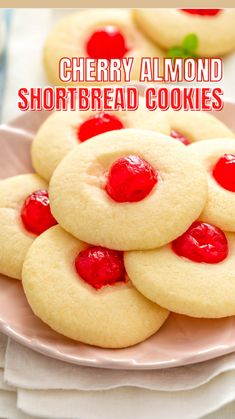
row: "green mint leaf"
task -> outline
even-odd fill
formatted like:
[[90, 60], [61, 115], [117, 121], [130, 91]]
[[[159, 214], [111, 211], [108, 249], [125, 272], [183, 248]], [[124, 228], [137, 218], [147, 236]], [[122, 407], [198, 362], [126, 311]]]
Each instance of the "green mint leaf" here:
[[180, 58], [184, 57], [185, 52], [184, 51], [181, 47], [173, 47], [168, 50], [168, 57], [173, 58], [173, 59], [176, 58]]
[[190, 34], [188, 34], [184, 39], [182, 43], [182, 48], [189, 53], [193, 53], [197, 50], [199, 42], [198, 43], [198, 38], [196, 34], [192, 33]]
[[173, 58], [171, 59], [180, 58], [192, 58], [196, 59], [197, 58], [196, 51], [198, 47], [198, 38], [196, 34], [192, 33], [186, 36], [183, 41], [181, 46], [177, 46], [173, 47], [168, 50], [168, 57]]

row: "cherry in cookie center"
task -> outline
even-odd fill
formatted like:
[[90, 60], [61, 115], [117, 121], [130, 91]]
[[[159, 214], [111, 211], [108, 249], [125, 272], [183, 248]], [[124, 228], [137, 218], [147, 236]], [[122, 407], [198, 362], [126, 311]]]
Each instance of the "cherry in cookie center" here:
[[186, 137], [178, 131], [174, 130], [172, 130], [170, 134], [172, 138], [174, 138], [179, 141], [183, 144], [185, 145], [189, 145], [190, 143], [190, 142], [187, 137]]
[[87, 53], [90, 58], [97, 59], [108, 59], [106, 60], [115, 59], [122, 59], [129, 50], [129, 47], [127, 46], [125, 38], [121, 31], [115, 26], [108, 25], [93, 32], [89, 39], [87, 40], [86, 49]]
[[223, 188], [229, 190], [227, 191], [235, 192], [235, 154], [224, 154], [223, 156], [219, 158], [213, 168], [212, 173], [214, 178], [220, 186], [224, 187]]
[[109, 131], [123, 129], [124, 126], [121, 120], [116, 116], [108, 113], [100, 112], [84, 121], [79, 127], [77, 133], [79, 141], [82, 142], [95, 136]]
[[193, 14], [191, 15], [208, 16], [215, 16], [222, 12], [222, 9], [179, 9], [186, 13]]
[[215, 226], [210, 224], [199, 221], [195, 221], [187, 231], [181, 236], [174, 240], [172, 244], [172, 248], [177, 255], [191, 260], [195, 262], [201, 262], [208, 263], [212, 264], [221, 262], [227, 257], [228, 253], [228, 243], [225, 235], [223, 231]]
[[30, 194], [25, 200], [23, 205], [21, 209], [21, 219], [26, 229], [27, 230], [32, 233], [38, 235], [42, 233], [49, 228], [57, 224], [57, 222], [53, 216], [51, 212], [49, 198], [47, 190], [39, 190]]
[[119, 158], [112, 164], [107, 176], [107, 182], [105, 188], [108, 195], [116, 202], [137, 202], [143, 200], [152, 190], [157, 183], [157, 173], [149, 163], [141, 157], [134, 155], [131, 155]]
[[110, 285], [114, 285], [121, 282], [126, 282], [125, 275], [125, 269], [123, 260], [123, 256], [122, 252], [104, 248], [100, 246], [94, 246], [81, 251], [77, 256], [75, 260], [75, 267], [78, 274], [82, 279], [90, 285], [97, 290], [105, 286]]

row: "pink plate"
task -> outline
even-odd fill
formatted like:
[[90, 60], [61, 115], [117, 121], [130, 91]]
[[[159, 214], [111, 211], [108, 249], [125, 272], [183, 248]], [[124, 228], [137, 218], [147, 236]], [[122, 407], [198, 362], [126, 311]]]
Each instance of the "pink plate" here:
[[[115, 350], [101, 349], [72, 341], [56, 333], [34, 316], [25, 298], [21, 285], [19, 281], [0, 276], [0, 330], [23, 345], [49, 356], [65, 361], [76, 364], [106, 368], [141, 369], [156, 369], [184, 365], [211, 359], [235, 350], [235, 317], [213, 320], [194, 319], [184, 316], [171, 314], [167, 321], [156, 335], [142, 343], [130, 348]], [[40, 113], [27, 113], [8, 124], [0, 127], [0, 179], [15, 175], [32, 171], [30, 159], [30, 145], [34, 134], [48, 113], [38, 112]], [[235, 130], [235, 122], [234, 118], [235, 104], [227, 101], [223, 111], [216, 115]]]

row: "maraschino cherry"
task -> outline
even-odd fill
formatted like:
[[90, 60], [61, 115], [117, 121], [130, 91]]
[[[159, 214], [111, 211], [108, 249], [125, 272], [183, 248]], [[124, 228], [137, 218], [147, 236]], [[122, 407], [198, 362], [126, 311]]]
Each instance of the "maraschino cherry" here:
[[82, 279], [90, 285], [97, 290], [105, 286], [110, 285], [114, 285], [119, 282], [125, 282], [125, 270], [123, 260], [123, 256], [122, 252], [117, 251], [108, 249], [100, 246], [93, 246], [82, 251], [78, 254], [75, 260], [75, 267], [78, 274]]
[[212, 172], [215, 179], [218, 183], [221, 186], [225, 189], [226, 189], [232, 192], [235, 192], [235, 155], [231, 154], [225, 154], [220, 158], [219, 158], [214, 167]]
[[82, 123], [78, 129], [78, 139], [82, 142], [87, 140], [95, 136], [109, 131], [123, 129], [124, 127], [123, 123], [121, 122], [119, 118], [114, 115], [112, 115], [108, 113], [101, 112], [97, 114], [93, 116], [92, 116]]
[[86, 46], [87, 53], [90, 58], [97, 59], [122, 59], [128, 50], [125, 39], [123, 35], [119, 30], [119, 29], [114, 26], [106, 26], [99, 29], [94, 32], [93, 33], [88, 40]]
[[39, 190], [34, 192], [26, 198], [22, 207], [21, 212], [21, 219], [26, 229], [27, 230], [32, 233], [38, 235], [44, 232], [44, 231], [57, 224], [57, 222], [51, 213], [49, 199], [47, 190]]
[[112, 165], [107, 176], [107, 182], [105, 188], [108, 195], [115, 201], [120, 203], [127, 202], [137, 202], [143, 200], [150, 193], [157, 182], [157, 174], [150, 164], [139, 156], [132, 155], [131, 155], [117, 159]]
[[181, 9], [181, 10], [190, 14], [198, 15], [203, 16], [214, 16], [221, 12], [222, 9]]
[[177, 131], [173, 130], [172, 130], [170, 134], [172, 138], [173, 138], [179, 141], [185, 145], [189, 145], [190, 143], [190, 141], [183, 135]]
[[223, 231], [213, 225], [199, 221], [195, 221], [191, 226], [183, 235], [179, 237], [172, 243], [172, 247], [175, 253], [179, 256], [184, 257], [191, 260], [195, 262], [201, 262], [208, 263], [212, 264], [220, 262], [226, 258], [228, 254], [228, 245], [226, 237]]

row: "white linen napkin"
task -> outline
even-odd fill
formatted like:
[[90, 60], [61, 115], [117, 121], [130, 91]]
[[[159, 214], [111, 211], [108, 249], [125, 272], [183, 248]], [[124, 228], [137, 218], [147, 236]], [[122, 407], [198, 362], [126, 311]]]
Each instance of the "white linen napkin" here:
[[[177, 393], [173, 392], [170, 393], [166, 392], [154, 391], [124, 387], [112, 390], [91, 392], [55, 390], [39, 391], [32, 391], [18, 390], [18, 407], [24, 411], [32, 415], [39, 414], [43, 417], [57, 418], [84, 419], [133, 419], [154, 419], [158, 418], [177, 419], [195, 419], [201, 417], [203, 413], [208, 413], [215, 410], [234, 399], [235, 394], [234, 377], [234, 373], [226, 372], [218, 379], [213, 380], [209, 383], [196, 389]], [[219, 419], [223, 419], [222, 415]]]
[[117, 370], [96, 368], [74, 365], [47, 357], [10, 340], [7, 347], [4, 378], [5, 382], [13, 386], [33, 390], [47, 390], [49, 389], [93, 391], [107, 390], [125, 386], [132, 386], [152, 390], [156, 390], [169, 392], [176, 391], [184, 391], [194, 389], [207, 383], [220, 374], [224, 372], [235, 370], [235, 353], [208, 361], [182, 367], [164, 369], [160, 370]]
[[[199, 418], [216, 410], [235, 399], [235, 353], [202, 363], [181, 367], [162, 370], [135, 371], [113, 370], [77, 366], [46, 357], [20, 345], [9, 339], [5, 356], [4, 386], [9, 392], [17, 387], [17, 406], [22, 412], [33, 417], [42, 417], [70, 419], [127, 419], [140, 419], [144, 418], [151, 419], [164, 416], [170, 419], [192, 419]], [[210, 419], [224, 419], [223, 410], [219, 412], [220, 416], [212, 415]], [[235, 403], [225, 410], [230, 413], [235, 407]]]
[[16, 388], [8, 385], [4, 380], [4, 375], [5, 355], [8, 338], [0, 333], [0, 418], [13, 419], [29, 419], [33, 417], [19, 410], [17, 406], [17, 395]]
[[5, 354], [7, 342], [7, 337], [6, 337], [2, 334], [0, 334], [0, 368], [3, 368], [5, 363]]

